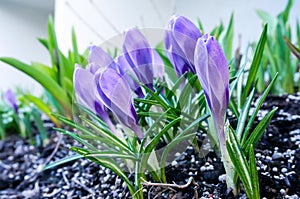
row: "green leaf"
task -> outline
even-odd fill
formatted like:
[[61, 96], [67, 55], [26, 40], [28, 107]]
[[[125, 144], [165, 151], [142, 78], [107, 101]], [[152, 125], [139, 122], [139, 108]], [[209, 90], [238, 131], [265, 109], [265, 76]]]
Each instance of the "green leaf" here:
[[[165, 100], [167, 99], [163, 98], [158, 94], [152, 91], [152, 90], [142, 83], [138, 81], [137, 81], [147, 92], [147, 93], [151, 94], [152, 98], [155, 100], [157, 100], [158, 104], [160, 104], [161, 107], [165, 109], [163, 110], [168, 110], [170, 106], [170, 104]], [[172, 108], [170, 111], [174, 114], [176, 114], [176, 110], [175, 112]]]
[[[62, 77], [62, 81], [64, 81], [64, 84], [68, 83], [64, 80], [70, 81], [73, 85], [73, 75], [75, 64], [73, 64], [71, 58], [66, 58], [60, 50], [58, 50], [58, 53], [61, 60], [61, 62], [59, 66], [59, 67], [63, 66], [64, 70], [64, 76]], [[65, 90], [66, 90], [72, 93], [73, 95], [73, 89], [69, 90], [68, 89], [70, 88], [66, 87], [65, 86]]]
[[81, 138], [76, 134], [72, 132], [62, 129], [58, 128], [54, 128], [54, 130], [55, 130], [71, 137], [80, 143], [94, 151], [97, 151], [97, 148], [92, 145], [85, 140]]
[[237, 105], [236, 103], [229, 104], [230, 108], [237, 118], [239, 117], [239, 111], [243, 105], [241, 101], [242, 99], [242, 94], [243, 82], [245, 70], [245, 68], [248, 62], [248, 52], [250, 45], [248, 44], [242, 57], [239, 68], [235, 76], [235, 78], [230, 84], [230, 97], [232, 98], [229, 100], [233, 102], [232, 96], [234, 96], [234, 91], [236, 90]]
[[[186, 81], [186, 77], [187, 73], [185, 73], [179, 78], [178, 79], [172, 87], [171, 92], [172, 93], [176, 93], [176, 92], [180, 87], [184, 81], [185, 79]], [[166, 97], [169, 98], [169, 96]]]
[[48, 27], [49, 45], [49, 50], [53, 67], [54, 69], [56, 66], [59, 82], [59, 84], [65, 89], [66, 87], [64, 79], [67, 76], [66, 67], [69, 65], [64, 63], [64, 59], [62, 54], [59, 49], [56, 36], [54, 24], [53, 19], [51, 16], [49, 16], [48, 21]]
[[5, 129], [4, 131], [5, 127], [3, 121], [3, 117], [1, 112], [0, 114], [0, 138], [2, 141], [5, 137]]
[[232, 12], [230, 19], [228, 27], [223, 39], [222, 40], [223, 47], [227, 60], [230, 60], [232, 57], [232, 46], [233, 42], [234, 28], [234, 16]]
[[253, 191], [253, 197], [256, 198], [260, 198], [260, 189], [258, 175], [256, 162], [254, 150], [253, 145], [250, 145], [249, 154], [249, 164], [251, 175]]
[[35, 124], [36, 124], [37, 128], [42, 140], [43, 144], [43, 146], [45, 146], [49, 140], [48, 139], [47, 131], [46, 130], [43, 124], [43, 122], [41, 118], [41, 114], [39, 113], [37, 109], [33, 108], [32, 112], [31, 114], [33, 115]]
[[53, 96], [60, 104], [64, 109], [65, 110], [67, 115], [70, 117], [72, 116], [71, 109], [71, 105], [69, 101], [69, 99], [65, 91], [61, 88], [59, 84], [58, 84], [50, 77], [42, 71], [38, 69], [24, 63], [16, 59], [12, 58], [5, 57], [1, 57], [0, 60], [27, 74], [41, 84], [44, 88], [50, 92]]
[[250, 146], [251, 145], [255, 146], [258, 141], [265, 131], [269, 124], [274, 114], [278, 108], [275, 108], [265, 116], [259, 123], [250, 135], [249, 137], [243, 146], [244, 151], [245, 149], [246, 154], [248, 154]]
[[82, 158], [83, 156], [79, 154], [75, 154], [70, 156], [69, 156], [56, 161], [44, 166], [43, 169], [43, 171], [53, 168], [57, 166], [59, 166], [66, 163]]
[[226, 147], [228, 151], [228, 153], [236, 171], [238, 174], [243, 184], [248, 197], [251, 199], [255, 199], [252, 197], [252, 193], [253, 187], [252, 187], [250, 169], [245, 156], [242, 150], [241, 149], [237, 139], [234, 133], [230, 130], [229, 131], [229, 138], [226, 142]]
[[[142, 116], [154, 118], [158, 118], [162, 115], [161, 114], [160, 112], [152, 112], [148, 111], [150, 112], [140, 112], [136, 113], [139, 115], [137, 116]], [[167, 119], [173, 120], [177, 118], [178, 118], [178, 116], [171, 114], [169, 114], [164, 117]]]
[[[85, 157], [89, 157], [102, 158], [115, 158], [130, 159], [135, 161], [138, 159], [135, 156], [127, 154], [121, 153], [117, 151], [111, 151], [104, 150], [100, 151], [90, 152], [89, 154], [85, 155]], [[74, 148], [78, 148], [76, 149], [78, 150], [83, 148], [74, 147], [73, 148], [74, 151]]]
[[[104, 128], [101, 128], [92, 122], [90, 121], [85, 118], [81, 117], [82, 120], [92, 128], [96, 130], [97, 133], [101, 135], [105, 138], [109, 140], [113, 143], [115, 144], [115, 146], [119, 147], [122, 149], [132, 153], [132, 152], [127, 145], [126, 145], [117, 137], [108, 130]], [[75, 128], [83, 133], [85, 133], [93, 136], [96, 135], [85, 127], [70, 120], [69, 119], [56, 114], [52, 114], [55, 116], [60, 120], [72, 127]], [[87, 145], [91, 146], [90, 144]], [[82, 140], [81, 137], [80, 140]], [[76, 136], [78, 137], [77, 134]]]
[[271, 33], [272, 35], [275, 30], [275, 26], [276, 28], [277, 21], [276, 17], [274, 17], [268, 13], [264, 11], [260, 10], [256, 10], [257, 13], [259, 17], [263, 20], [264, 24], [268, 24], [269, 28], [268, 34], [270, 35]]
[[159, 104], [156, 100], [144, 99], [138, 98], [136, 98], [133, 100], [144, 104], [153, 105], [159, 105]]
[[255, 92], [255, 88], [253, 88], [244, 105], [241, 111], [240, 115], [238, 119], [238, 123], [236, 129], [236, 134], [238, 139], [240, 140], [242, 136], [243, 131], [247, 120], [248, 118], [249, 113], [254, 96]]
[[257, 115], [263, 103], [271, 89], [275, 82], [278, 76], [278, 72], [273, 79], [265, 90], [264, 92], [259, 99], [255, 109], [250, 118], [244, 131], [242, 138], [242, 144], [243, 146], [248, 136], [248, 134]]
[[191, 96], [191, 94], [194, 89], [193, 87], [195, 83], [198, 79], [197, 75], [193, 75], [186, 84], [183, 88], [181, 92], [179, 97], [177, 106], [176, 108], [180, 110], [182, 110], [187, 106], [187, 102], [188, 100]]
[[291, 51], [297, 58], [299, 61], [300, 59], [300, 49], [298, 48], [289, 41], [291, 40], [288, 40], [284, 35], [284, 40], [286, 44]]
[[224, 27], [222, 23], [219, 24], [221, 25], [219, 25], [213, 29], [210, 33], [212, 36], [213, 34], [218, 41], [219, 39], [219, 38], [222, 33], [224, 29]]
[[300, 48], [300, 25], [299, 20], [297, 20], [296, 25], [296, 29], [297, 37], [298, 45]]
[[139, 153], [142, 153], [144, 149], [144, 147], [143, 149], [145, 143], [146, 143], [149, 136], [150, 135], [152, 134], [153, 129], [157, 128], [159, 125], [159, 124], [165, 117], [169, 111], [171, 109], [168, 109], [168, 110], [162, 113], [161, 114], [150, 127], [144, 134], [145, 135], [141, 142]]
[[[280, 71], [279, 69], [279, 65], [277, 60], [275, 56], [273, 55], [274, 53], [271, 46], [271, 40], [269, 39], [266, 44], [265, 49], [266, 55], [270, 65], [269, 68], [271, 78], [272, 77], [274, 77], [276, 73]], [[273, 89], [277, 89], [276, 87]]]
[[[170, 128], [171, 128], [179, 122], [180, 122], [181, 118], [177, 118], [168, 124], [157, 134], [156, 134], [154, 138], [152, 138], [146, 146], [141, 155], [141, 160], [140, 162], [141, 164], [139, 168], [139, 172], [143, 172], [145, 169], [146, 165], [147, 165], [150, 154], [151, 154], [159, 142], [162, 136], [167, 133]], [[144, 145], [144, 142], [143, 143]]]
[[289, 17], [290, 11], [293, 5], [293, 0], [289, 0], [285, 8], [278, 16], [278, 18], [282, 18], [285, 24], [287, 22]]
[[73, 49], [74, 59], [75, 63], [80, 64], [81, 64], [78, 51], [77, 42], [75, 31], [73, 26], [72, 31], [72, 43]]
[[[161, 165], [162, 180], [166, 183], [165, 168], [167, 156], [170, 150], [179, 143], [185, 140], [192, 138], [197, 130], [192, 129], [197, 125], [199, 125], [200, 122], [203, 121], [209, 117], [208, 113], [204, 115], [194, 121], [189, 125], [181, 132], [175, 137], [173, 139], [165, 148], [161, 157], [160, 165]], [[188, 133], [192, 131], [193, 133], [190, 134]]]
[[49, 49], [49, 43], [47, 39], [42, 38], [38, 38], [38, 40], [48, 51]]
[[[100, 126], [98, 126], [93, 122], [85, 118], [81, 117], [82, 121], [84, 122], [97, 132], [99, 134], [105, 138], [109, 140], [113, 143], [114, 143], [116, 147], [118, 147], [123, 150], [127, 151], [129, 153], [133, 153], [131, 149], [123, 142], [118, 137], [108, 130], [104, 128], [100, 128]], [[84, 127], [80, 126], [81, 131], [87, 132], [86, 131], [85, 129], [84, 131]]]
[[202, 34], [204, 33], [204, 29], [202, 24], [200, 18], [197, 18], [197, 24], [199, 29]]
[[57, 127], [60, 127], [60, 123], [59, 122], [51, 113], [52, 112], [48, 105], [46, 104], [39, 98], [29, 94], [25, 94], [21, 99], [20, 97], [20, 101], [27, 100], [27, 102], [31, 102], [32, 103], [39, 109], [46, 114]]
[[255, 51], [253, 60], [251, 64], [250, 69], [247, 80], [244, 90], [243, 95], [243, 101], [244, 103], [246, 99], [249, 94], [250, 90], [254, 83], [260, 62], [263, 55], [264, 48], [267, 38], [267, 26], [266, 24], [262, 33]]
[[169, 143], [168, 144], [163, 151], [161, 158], [160, 165], [161, 171], [162, 181], [165, 182], [167, 181], [165, 171], [167, 157], [172, 148], [173, 148], [178, 144], [183, 141], [195, 138], [196, 134], [197, 133], [193, 133], [191, 134], [185, 135], [173, 140]]
[[174, 83], [175, 82], [179, 79], [178, 78], [175, 71], [174, 72], [174, 68], [167, 56], [164, 54], [165, 50], [163, 46], [162, 48], [158, 49], [156, 49], [158, 53], [162, 59], [164, 63], [165, 69], [165, 75], [169, 76], [168, 77], [167, 79]]
[[40, 71], [44, 73], [50, 77], [54, 79], [53, 80], [57, 82], [57, 79], [55, 71], [50, 67], [45, 65], [41, 63], [35, 62], [31, 62], [31, 67], [35, 68]]
[[[53, 18], [50, 16], [49, 15], [48, 22], [48, 50], [50, 54], [51, 59], [52, 67], [57, 73], [59, 73], [59, 69], [57, 65], [58, 64], [56, 60], [57, 58], [56, 45], [55, 47], [56, 39], [54, 29]], [[60, 79], [59, 75], [58, 78], [59, 79]]]
[[176, 119], [172, 121], [168, 124], [156, 135], [155, 136], [154, 138], [150, 140], [148, 144], [147, 144], [145, 148], [144, 153], [149, 153], [153, 151], [153, 150], [157, 145], [160, 140], [160, 139], [168, 130], [182, 120], [180, 119], [182, 118], [176, 118]]

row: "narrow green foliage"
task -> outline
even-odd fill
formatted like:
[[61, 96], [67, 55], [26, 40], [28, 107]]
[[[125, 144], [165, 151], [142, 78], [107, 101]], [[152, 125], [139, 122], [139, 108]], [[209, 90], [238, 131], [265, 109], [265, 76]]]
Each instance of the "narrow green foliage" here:
[[249, 119], [248, 123], [245, 128], [242, 137], [242, 145], [245, 142], [248, 136], [248, 134], [251, 128], [258, 113], [263, 103], [273, 86], [278, 76], [278, 74], [276, 74], [276, 75], [272, 81], [270, 83], [264, 92], [260, 97], [257, 103], [253, 113], [252, 113], [250, 118]]
[[[297, 82], [295, 82], [295, 74], [297, 71], [297, 61], [291, 56], [291, 52], [295, 53], [294, 49], [288, 41], [292, 40], [291, 28], [289, 22], [289, 17], [293, 4], [293, 0], [289, 0], [284, 10], [275, 17], [263, 11], [257, 11], [258, 15], [260, 16], [264, 23], [268, 23], [269, 28], [268, 33], [268, 39], [265, 52], [263, 55], [263, 61], [261, 65], [259, 77], [263, 77], [261, 82], [257, 86], [259, 91], [263, 91], [266, 86], [267, 85], [263, 85], [263, 80], [268, 79], [273, 79], [276, 73], [279, 72], [279, 76], [278, 80], [272, 90], [272, 93], [276, 94], [295, 93], [295, 86]], [[297, 22], [296, 26], [297, 40], [299, 45], [299, 23]]]
[[76, 155], [72, 155], [61, 159], [52, 163], [48, 164], [43, 167], [43, 171], [54, 168], [57, 166], [63, 165], [63, 164], [71, 162], [75, 160], [77, 160], [83, 157], [83, 156], [79, 154], [74, 154]]
[[241, 180], [245, 189], [247, 195], [249, 199], [257, 199], [257, 193], [259, 193], [258, 178], [257, 174], [254, 170], [253, 172], [254, 167], [253, 164], [255, 164], [255, 169], [256, 171], [256, 166], [255, 159], [253, 163], [253, 158], [256, 158], [255, 157], [251, 157], [250, 162], [250, 166], [245, 155], [240, 146], [240, 144], [235, 135], [235, 133], [230, 130], [228, 139], [226, 142], [226, 147], [228, 151], [228, 153], [237, 173]]
[[233, 43], [234, 29], [234, 15], [232, 12], [230, 19], [227, 29], [225, 33], [224, 38], [222, 38], [222, 43], [223, 49], [225, 53], [227, 60], [230, 60], [232, 57], [232, 47]]
[[248, 96], [252, 86], [253, 86], [256, 79], [256, 76], [261, 59], [263, 55], [263, 52], [265, 44], [267, 40], [267, 25], [265, 25], [262, 33], [255, 51], [253, 59], [251, 64], [250, 69], [247, 80], [244, 90], [243, 94], [242, 101], [245, 102], [247, 97]]
[[49, 142], [48, 137], [46, 129], [43, 125], [43, 120], [41, 119], [41, 115], [37, 109], [35, 108], [32, 109], [32, 114], [37, 127], [37, 129], [41, 137], [42, 145], [44, 146]]
[[300, 49], [295, 46], [296, 45], [292, 44], [290, 40], [289, 40], [285, 37], [284, 36], [284, 40], [286, 44], [291, 51], [297, 58], [300, 62]]
[[13, 58], [1, 57], [0, 60], [1, 61], [21, 71], [29, 76], [35, 80], [45, 88], [47, 95], [47, 103], [48, 109], [43, 101], [37, 100], [37, 97], [31, 96], [29, 100], [32, 100], [41, 111], [45, 112], [55, 124], [59, 127], [60, 125], [56, 119], [48, 114], [50, 113], [49, 109], [55, 112], [66, 116], [72, 118], [73, 77], [73, 75], [75, 62], [76, 63], [82, 64], [83, 57], [78, 52], [77, 42], [74, 30], [72, 30], [72, 38], [73, 52], [69, 50], [68, 56], [69, 57], [65, 56], [59, 48], [55, 31], [54, 24], [52, 17], [50, 16], [48, 20], [48, 39], [39, 39], [39, 41], [49, 52], [51, 60], [51, 67], [47, 66], [47, 65], [35, 62], [32, 62], [31, 65], [23, 63], [23, 62]]
[[265, 116], [259, 123], [255, 128], [243, 146], [244, 149], [246, 153], [250, 152], [248, 151], [250, 146], [251, 145], [255, 146], [258, 141], [265, 131], [271, 120], [277, 109], [278, 108], [275, 108]]

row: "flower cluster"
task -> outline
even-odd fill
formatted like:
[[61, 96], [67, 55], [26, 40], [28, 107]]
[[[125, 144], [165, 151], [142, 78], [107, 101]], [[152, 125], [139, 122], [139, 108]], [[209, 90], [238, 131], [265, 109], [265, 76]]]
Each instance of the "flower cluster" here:
[[75, 70], [74, 75], [74, 81], [76, 96], [79, 103], [84, 106], [92, 110], [104, 121], [109, 125], [112, 131], [114, 128], [108, 116], [107, 109], [111, 110], [121, 123], [135, 132], [138, 138], [144, 138], [138, 123], [137, 114], [133, 106], [132, 91], [140, 98], [144, 97], [144, 93], [139, 83], [138, 82], [142, 83], [152, 90], [153, 90], [153, 82], [154, 78], [162, 78], [163, 74], [163, 62], [158, 54], [149, 44], [145, 37], [136, 29], [129, 29], [124, 34], [123, 55], [119, 56], [115, 60], [99, 47], [93, 46], [89, 48], [88, 66], [84, 69], [78, 65]]
[[[93, 46], [89, 48], [88, 66], [84, 69], [79, 66], [76, 67], [74, 75], [74, 82], [77, 100], [82, 105], [92, 110], [110, 126], [111, 130], [114, 130], [108, 115], [107, 109], [111, 110], [121, 123], [134, 131], [138, 138], [143, 138], [143, 134], [138, 124], [137, 114], [134, 108], [131, 90], [135, 93], [137, 97], [143, 98], [145, 94], [139, 83], [146, 85], [149, 89], [153, 90], [153, 82], [154, 78], [163, 78], [163, 62], [159, 55], [150, 45], [142, 33], [135, 29], [130, 29], [124, 32], [123, 55], [114, 59], [99, 47]], [[164, 42], [167, 56], [173, 65], [178, 78], [187, 72], [197, 74], [204, 91], [220, 137], [224, 138], [223, 128], [224, 124], [224, 117], [229, 99], [229, 92], [228, 88], [229, 80], [229, 75], [227, 62], [225, 56], [218, 43], [213, 36], [207, 35], [202, 35], [199, 29], [190, 21], [186, 18], [181, 16], [173, 16], [170, 21], [165, 32]]]
[[186, 72], [191, 72], [196, 73], [201, 84], [218, 131], [221, 141], [225, 146], [225, 138], [223, 130], [224, 122], [224, 118], [229, 101], [229, 74], [228, 65], [224, 53], [216, 39], [208, 34], [202, 35], [199, 29], [188, 19], [182, 16], [173, 16], [170, 21], [165, 34], [165, 45], [168, 56], [173, 65], [178, 76], [182, 75]]
[[[100, 126], [101, 135], [105, 138], [110, 138], [108, 142], [102, 139], [98, 139], [114, 149], [100, 153], [91, 145], [86, 145], [92, 150], [73, 148], [73, 150], [93, 161], [104, 163], [107, 167], [115, 170], [126, 182], [132, 194], [139, 198], [143, 198], [143, 193], [136, 190], [142, 190], [141, 178], [146, 178], [144, 171], [152, 170], [151, 177], [158, 182], [166, 182], [165, 167], [169, 150], [181, 141], [195, 136], [196, 129], [205, 121], [208, 115], [205, 111], [210, 112], [211, 117], [207, 122], [207, 128], [202, 127], [218, 145], [226, 172], [226, 182], [236, 195], [238, 190], [237, 175], [241, 180], [249, 198], [259, 198], [259, 185], [254, 152], [253, 148], [266, 128], [276, 109], [267, 114], [249, 135], [251, 127], [264, 100], [274, 83], [276, 78], [272, 81], [260, 99], [254, 113], [250, 115], [250, 108], [254, 98], [254, 90], [249, 94], [255, 79], [253, 72], [259, 65], [259, 61], [251, 65], [246, 86], [240, 81], [245, 75], [244, 64], [236, 74], [236, 78], [232, 82], [230, 90], [239, 93], [238, 98], [242, 96], [246, 99], [238, 99], [240, 108], [236, 110], [237, 102], [232, 97], [230, 109], [238, 121], [235, 130], [227, 121], [225, 124], [226, 112], [229, 104], [229, 73], [228, 64], [224, 53], [215, 37], [208, 34], [202, 34], [198, 28], [189, 20], [182, 16], [172, 16], [164, 33], [164, 44], [165, 48], [162, 54], [158, 54], [155, 49], [151, 47], [142, 33], [135, 29], [127, 30], [124, 35], [123, 54], [115, 59], [110, 56], [100, 48], [95, 46], [90, 47], [90, 53], [86, 70], [77, 65], [74, 75], [74, 81], [76, 96], [79, 103], [94, 112], [93, 117], [100, 118], [109, 126], [111, 132], [107, 132]], [[108, 157], [125, 157], [133, 160], [135, 175], [135, 185], [123, 174], [117, 164], [105, 163]], [[129, 140], [119, 140], [118, 133], [107, 112], [108, 108], [122, 125], [132, 130], [140, 142], [135, 139]], [[254, 56], [254, 60], [259, 60], [263, 52], [263, 45], [266, 40], [266, 25]], [[157, 157], [155, 150], [161, 140], [168, 145], [162, 151], [161, 159]], [[164, 68], [164, 61], [168, 59], [175, 71]], [[154, 112], [150, 109], [155, 106], [159, 106], [159, 112]], [[179, 79], [174, 81], [174, 73]], [[199, 95], [193, 95], [195, 91], [199, 91]], [[145, 125], [149, 125], [150, 129], [145, 129]], [[94, 123], [87, 121], [87, 125]], [[73, 123], [74, 128], [79, 126]], [[200, 85], [196, 81], [198, 77]], [[93, 140], [98, 136], [92, 136]], [[207, 103], [205, 103], [203, 92]], [[167, 81], [166, 85], [162, 81]]]

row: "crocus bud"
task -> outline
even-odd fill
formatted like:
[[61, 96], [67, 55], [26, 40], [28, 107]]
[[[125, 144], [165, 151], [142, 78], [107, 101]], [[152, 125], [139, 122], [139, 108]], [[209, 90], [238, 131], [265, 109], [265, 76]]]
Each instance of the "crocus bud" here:
[[133, 106], [133, 100], [131, 95], [130, 88], [126, 80], [119, 75], [114, 69], [108, 68], [103, 71], [96, 72], [95, 80], [97, 88], [97, 92], [100, 99], [105, 105], [106, 107], [110, 109], [122, 124], [133, 130], [139, 139], [143, 138], [142, 132], [138, 124], [137, 114]]
[[96, 97], [96, 85], [94, 81], [94, 75], [90, 72], [88, 70], [84, 69], [79, 65], [76, 65], [74, 72], [73, 79], [76, 98], [78, 103], [83, 106], [87, 108], [97, 114], [103, 121], [107, 121], [109, 118], [107, 111], [104, 105]]
[[140, 85], [135, 81], [138, 80], [138, 79], [134, 70], [129, 64], [124, 56], [119, 56], [117, 60], [117, 65], [119, 74], [127, 81], [131, 89], [136, 93], [138, 97], [143, 98], [144, 96], [143, 92]]
[[186, 72], [191, 72], [195, 73], [194, 58], [194, 54], [195, 48], [197, 41], [202, 35], [199, 29], [188, 19], [182, 16], [173, 16], [170, 20], [165, 32], [165, 36], [164, 41], [165, 46], [169, 59], [173, 65], [176, 72], [178, 76], [182, 75]]
[[148, 42], [141, 32], [140, 32], [136, 29], [132, 28], [132, 29], [127, 30], [124, 35], [124, 39], [123, 48], [124, 56], [129, 64], [132, 68], [135, 73], [138, 80], [147, 86], [152, 89], [154, 75], [153, 68], [153, 62], [154, 58], [158, 58], [153, 56], [153, 50]]
[[101, 68], [110, 67], [116, 70], [116, 64], [113, 59], [112, 57], [99, 47], [97, 46], [90, 46], [89, 49], [88, 64], [89, 62], [89, 71], [93, 74], [95, 74], [98, 69]]
[[9, 89], [5, 92], [4, 97], [5, 101], [14, 109], [16, 113], [18, 113], [18, 109], [17, 100], [15, 93], [10, 89]]
[[218, 130], [220, 142], [224, 144], [225, 142], [224, 129], [224, 119], [226, 111], [229, 101], [229, 74], [228, 65], [226, 60], [225, 55], [219, 44], [213, 36], [205, 35], [198, 39], [195, 51], [195, 64], [196, 72], [202, 86], [204, 92], [216, 126], [217, 130]]

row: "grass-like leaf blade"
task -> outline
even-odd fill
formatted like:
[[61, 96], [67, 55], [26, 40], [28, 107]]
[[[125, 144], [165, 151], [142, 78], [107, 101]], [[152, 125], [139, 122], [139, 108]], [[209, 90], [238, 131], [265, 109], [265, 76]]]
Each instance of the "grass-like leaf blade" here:
[[43, 167], [43, 171], [50, 169], [63, 164], [79, 159], [83, 157], [83, 156], [79, 154], [75, 154], [61, 159], [59, 160], [46, 165], [47, 166]]
[[250, 90], [252, 87], [255, 81], [257, 72], [260, 65], [260, 62], [262, 58], [265, 44], [267, 40], [267, 29], [268, 25], [266, 24], [261, 35], [255, 51], [254, 56], [254, 57], [251, 64], [250, 69], [247, 80], [244, 90], [243, 95], [243, 102], [247, 100], [246, 99], [249, 94]]

